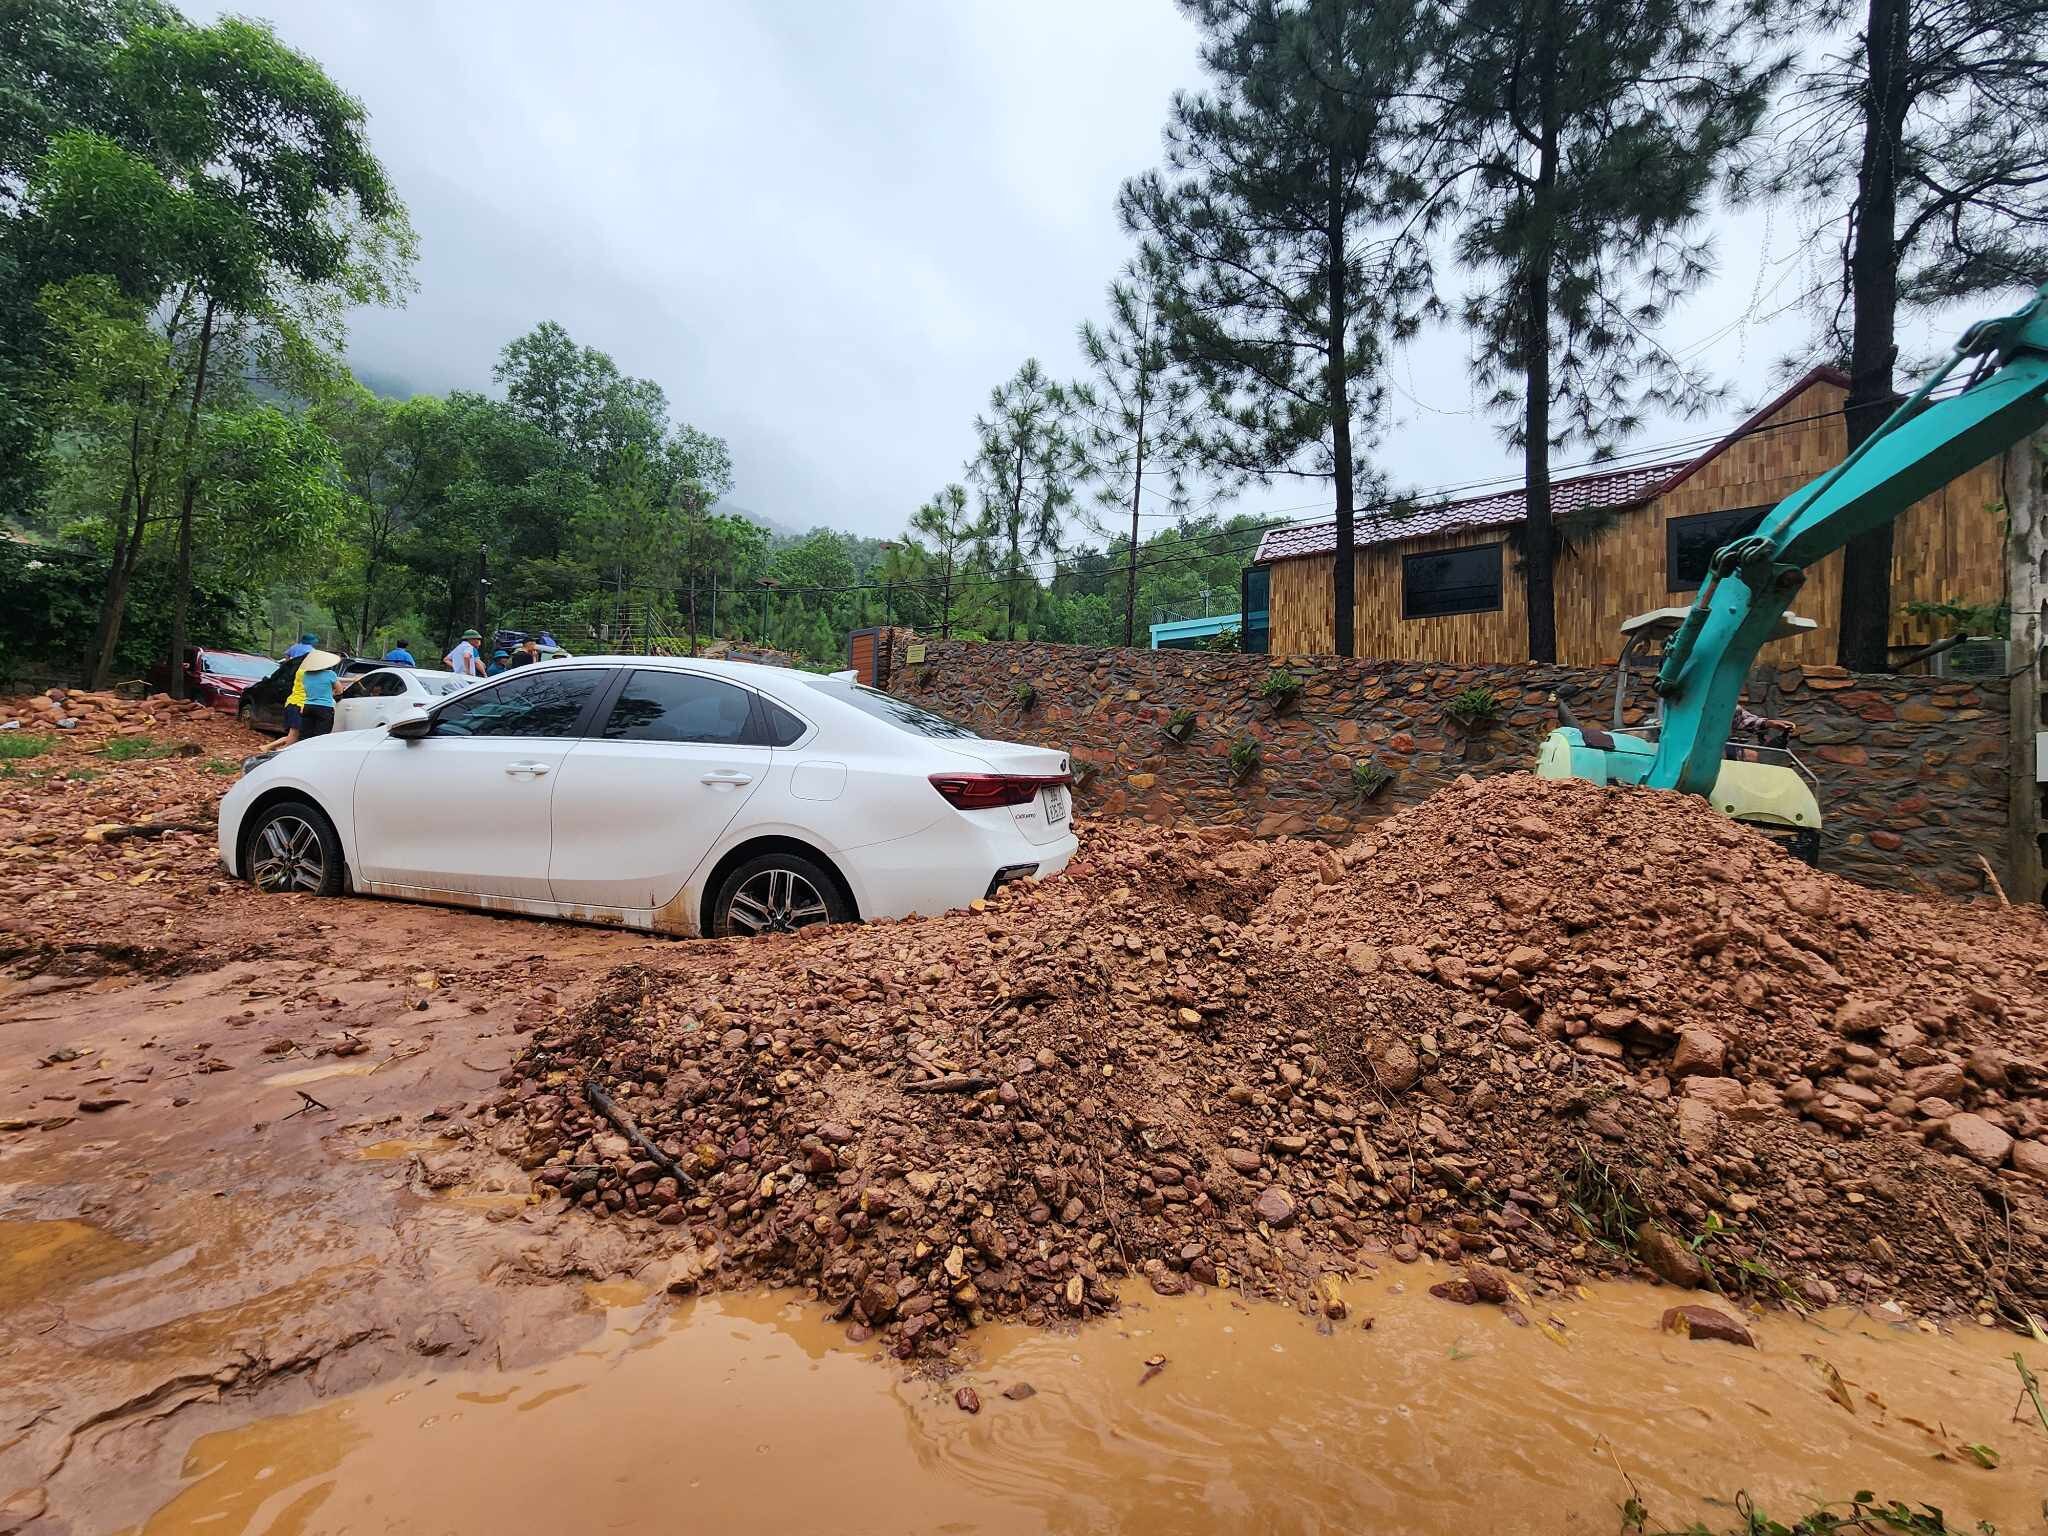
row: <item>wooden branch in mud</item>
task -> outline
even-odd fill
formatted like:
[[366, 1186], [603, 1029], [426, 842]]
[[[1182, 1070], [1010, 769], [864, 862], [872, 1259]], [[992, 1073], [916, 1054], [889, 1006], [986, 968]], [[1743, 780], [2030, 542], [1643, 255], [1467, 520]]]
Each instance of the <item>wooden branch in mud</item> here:
[[695, 1190], [696, 1182], [677, 1163], [641, 1132], [635, 1123], [592, 1078], [586, 1078], [583, 1087], [586, 1103], [609, 1122], [646, 1158], [675, 1180], [681, 1188]]
[[176, 832], [211, 833], [216, 830], [216, 823], [197, 821], [172, 821], [110, 826], [96, 829], [97, 835], [93, 840], [105, 843], [116, 842], [128, 839], [150, 839]]
[[997, 1086], [996, 1080], [987, 1076], [963, 1074], [955, 1074], [931, 1080], [902, 1084], [902, 1091], [909, 1094], [941, 1094], [977, 1092]]

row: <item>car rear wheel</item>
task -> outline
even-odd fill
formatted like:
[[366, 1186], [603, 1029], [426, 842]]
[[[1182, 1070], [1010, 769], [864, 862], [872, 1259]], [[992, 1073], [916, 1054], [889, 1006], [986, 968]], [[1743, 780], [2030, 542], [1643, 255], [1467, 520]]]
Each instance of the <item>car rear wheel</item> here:
[[711, 931], [714, 936], [749, 936], [788, 932], [818, 924], [850, 921], [852, 914], [834, 879], [815, 862], [794, 853], [776, 851], [760, 855], [736, 867], [723, 881], [713, 902]]
[[326, 817], [310, 803], [289, 799], [269, 806], [258, 817], [248, 833], [244, 866], [252, 885], [267, 893], [300, 893], [326, 896], [339, 895], [342, 889], [342, 862], [338, 840]]

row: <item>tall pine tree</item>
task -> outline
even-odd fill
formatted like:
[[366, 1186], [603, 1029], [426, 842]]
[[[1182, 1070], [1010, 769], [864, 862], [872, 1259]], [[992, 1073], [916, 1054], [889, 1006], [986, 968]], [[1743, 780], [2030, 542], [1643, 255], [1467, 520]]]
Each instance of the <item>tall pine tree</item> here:
[[1376, 486], [1362, 454], [1377, 438], [1385, 408], [1380, 372], [1387, 340], [1410, 330], [1428, 276], [1421, 245], [1389, 230], [1413, 192], [1395, 166], [1406, 98], [1419, 66], [1415, 7], [1406, 0], [1369, 5], [1359, 0], [1183, 0], [1202, 30], [1210, 90], [1176, 95], [1167, 131], [1167, 168], [1126, 183], [1120, 202], [1126, 228], [1159, 247], [1174, 278], [1165, 308], [1175, 353], [1204, 385], [1209, 409], [1200, 438], [1204, 467], [1225, 479], [1317, 478], [1333, 485], [1336, 535], [1334, 639], [1338, 654], [1354, 654], [1355, 516], [1360, 492]]
[[1185, 497], [1185, 473], [1197, 396], [1192, 378], [1173, 361], [1160, 300], [1167, 283], [1158, 249], [1146, 245], [1109, 290], [1109, 315], [1101, 327], [1089, 321], [1080, 327], [1080, 342], [1093, 377], [1072, 390], [1086, 475], [1096, 485], [1101, 506], [1128, 512], [1130, 526], [1123, 585], [1123, 646], [1134, 642], [1140, 521], [1149, 472], [1154, 486], [1163, 485], [1170, 505], [1177, 509]]
[[[1822, 0], [1811, 19], [1832, 29], [1855, 25], [1855, 33], [1821, 54], [1779, 114], [1783, 168], [1801, 207], [1818, 212], [1835, 231], [1839, 262], [1817, 295], [1827, 349], [1848, 358], [1852, 384], [1845, 406], [1848, 443], [1853, 450], [1876, 429], [1894, 402], [1900, 313], [2032, 287], [2048, 277], [2048, 7], [2039, 0]], [[1894, 527], [1887, 522], [1846, 546], [1837, 661], [1855, 671], [1887, 671]]]
[[1424, 166], [1450, 169], [1430, 190], [1433, 212], [1457, 210], [1456, 250], [1474, 278], [1462, 311], [1475, 343], [1476, 369], [1524, 460], [1527, 517], [1519, 541], [1526, 585], [1530, 660], [1553, 663], [1557, 657], [1554, 580], [1559, 543], [1551, 511], [1550, 454], [1574, 442], [1599, 456], [1638, 425], [1645, 407], [1697, 409], [1709, 396], [1704, 379], [1663, 345], [1654, 332], [1669, 309], [1707, 274], [1712, 253], [1698, 225], [1750, 146], [1782, 66], [1747, 45], [1757, 18], [1720, 0], [1452, 0], [1435, 10], [1430, 29], [1435, 98]]
[[956, 603], [956, 591], [963, 569], [969, 564], [981, 529], [970, 514], [967, 491], [959, 484], [949, 484], [913, 514], [907, 528], [912, 539], [927, 550], [936, 575], [926, 588], [936, 586], [941, 638], [950, 638]]
[[1058, 552], [1064, 512], [1072, 504], [1072, 483], [1079, 467], [1069, 420], [1070, 404], [1065, 389], [1047, 376], [1036, 358], [1029, 358], [1013, 377], [992, 391], [987, 414], [975, 419], [978, 450], [967, 470], [981, 497], [984, 546], [1001, 566], [1009, 638], [1019, 638], [1020, 613], [1038, 590], [1026, 559]]

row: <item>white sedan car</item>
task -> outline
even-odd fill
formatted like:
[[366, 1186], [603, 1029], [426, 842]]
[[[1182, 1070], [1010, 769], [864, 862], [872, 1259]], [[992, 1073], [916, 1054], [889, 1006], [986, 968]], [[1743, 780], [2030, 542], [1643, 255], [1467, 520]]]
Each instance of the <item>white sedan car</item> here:
[[630, 926], [675, 934], [785, 932], [811, 923], [928, 914], [963, 906], [1010, 880], [1057, 873], [1072, 857], [1068, 756], [1056, 750], [991, 740], [903, 701], [843, 679], [751, 664], [647, 657], [597, 657], [542, 663], [478, 683], [385, 727], [320, 736], [258, 760], [221, 801], [218, 838], [223, 868], [269, 891], [372, 894]]
[[348, 681], [336, 701], [333, 731], [344, 732], [385, 725], [431, 708], [437, 702], [471, 684], [475, 680], [450, 671], [394, 666], [368, 672]]

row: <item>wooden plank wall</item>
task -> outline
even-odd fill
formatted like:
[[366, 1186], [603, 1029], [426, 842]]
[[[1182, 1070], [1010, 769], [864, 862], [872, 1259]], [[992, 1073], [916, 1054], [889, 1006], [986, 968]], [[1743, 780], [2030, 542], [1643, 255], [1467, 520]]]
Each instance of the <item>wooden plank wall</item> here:
[[[1666, 588], [1666, 523], [1671, 517], [1773, 504], [1839, 461], [1845, 445], [1841, 386], [1819, 379], [1647, 507], [1623, 514], [1618, 527], [1561, 560], [1557, 574], [1559, 663], [1598, 666], [1614, 659], [1622, 620], [1650, 608], [1688, 604], [1693, 593]], [[2001, 465], [1996, 460], [1977, 467], [1909, 510], [1894, 528], [1894, 642], [1921, 644], [1937, 637], [1934, 628], [1899, 611], [1909, 600], [1993, 602], [2003, 594]], [[1370, 548], [1356, 554], [1355, 638], [1359, 656], [1472, 664], [1520, 661], [1527, 657], [1525, 593], [1511, 547], [1503, 550], [1503, 607], [1490, 613], [1407, 620], [1401, 617], [1403, 555], [1501, 541], [1504, 530], [1484, 529]], [[1271, 652], [1276, 655], [1322, 655], [1334, 652], [1333, 560], [1325, 555], [1278, 562], [1271, 575]], [[1818, 631], [1767, 648], [1765, 658], [1779, 663], [1831, 664], [1840, 610], [1840, 554], [1815, 566], [1793, 610], [1818, 622]]]

